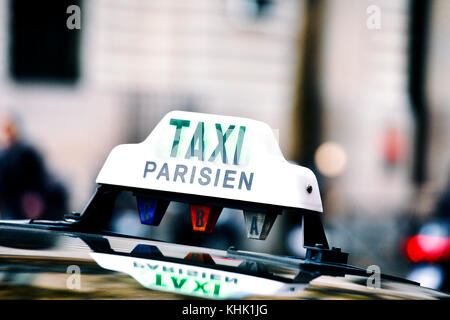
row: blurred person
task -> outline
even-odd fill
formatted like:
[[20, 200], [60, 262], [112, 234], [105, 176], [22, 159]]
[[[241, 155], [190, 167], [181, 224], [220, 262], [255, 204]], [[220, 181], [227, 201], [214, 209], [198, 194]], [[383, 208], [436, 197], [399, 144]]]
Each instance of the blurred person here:
[[62, 219], [66, 209], [67, 197], [67, 193], [63, 185], [53, 179], [46, 169], [43, 159], [35, 148], [21, 140], [16, 120], [12, 115], [8, 114], [0, 117], [0, 201], [0, 219], [33, 219], [56, 220]]

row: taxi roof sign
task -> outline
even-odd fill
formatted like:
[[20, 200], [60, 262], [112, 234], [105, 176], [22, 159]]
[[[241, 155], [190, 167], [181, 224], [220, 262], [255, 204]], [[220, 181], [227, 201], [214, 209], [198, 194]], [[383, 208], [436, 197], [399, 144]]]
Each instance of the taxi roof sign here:
[[172, 111], [165, 115], [147, 138], [142, 143], [120, 145], [114, 148], [109, 155], [96, 180], [100, 184], [123, 186], [134, 188], [171, 192], [242, 201], [291, 208], [305, 209], [322, 213], [322, 205], [317, 181], [315, 175], [310, 169], [289, 163], [283, 156], [272, 130], [268, 125], [262, 122], [245, 118], [179, 111]]

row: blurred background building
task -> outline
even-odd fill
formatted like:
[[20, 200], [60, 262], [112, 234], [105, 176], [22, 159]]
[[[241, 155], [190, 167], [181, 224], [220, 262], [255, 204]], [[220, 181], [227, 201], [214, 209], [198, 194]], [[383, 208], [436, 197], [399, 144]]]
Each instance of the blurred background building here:
[[[95, 178], [109, 152], [116, 144], [141, 142], [166, 112], [176, 109], [248, 117], [266, 122], [276, 130], [285, 157], [315, 171], [320, 183], [324, 206], [324, 220], [331, 243], [351, 253], [350, 262], [360, 266], [379, 264], [384, 272], [404, 276], [409, 268], [400, 251], [401, 240], [410, 224], [418, 223], [431, 214], [438, 198], [448, 187], [450, 172], [450, 59], [450, 2], [445, 0], [424, 1], [390, 0], [203, 0], [188, 1], [174, 0], [69, 0], [33, 2], [21, 0], [0, 0], [0, 110], [15, 116], [22, 137], [40, 151], [52, 172], [63, 182], [69, 193], [69, 209], [81, 211], [95, 188]], [[284, 217], [277, 221], [266, 243], [241, 240], [245, 247], [291, 254], [302, 254], [297, 218]], [[81, 29], [69, 29], [67, 8], [73, 4], [80, 7]], [[231, 211], [228, 217], [222, 214], [223, 225], [235, 222], [243, 216]]]

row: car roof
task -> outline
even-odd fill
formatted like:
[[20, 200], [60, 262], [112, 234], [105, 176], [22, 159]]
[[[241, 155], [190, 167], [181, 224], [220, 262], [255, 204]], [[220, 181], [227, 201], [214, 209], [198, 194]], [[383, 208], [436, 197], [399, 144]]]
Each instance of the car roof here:
[[[3, 272], [14, 274], [30, 272], [40, 276], [54, 272], [56, 278], [63, 275], [67, 278], [67, 268], [74, 265], [80, 266], [82, 274], [91, 278], [98, 288], [121, 285], [126, 287], [127, 297], [160, 298], [164, 297], [177, 298], [192, 296], [207, 298], [262, 297], [292, 297], [313, 299], [326, 297], [333, 298], [351, 297], [376, 298], [396, 298], [421, 299], [446, 297], [446, 295], [430, 289], [423, 288], [411, 282], [383, 275], [383, 289], [374, 290], [366, 286], [367, 275], [363, 269], [346, 265], [316, 264], [300, 258], [248, 252], [234, 249], [220, 250], [112, 234], [94, 234], [70, 231], [64, 229], [31, 224], [27, 222], [0, 222], [0, 262]], [[168, 268], [172, 266], [182, 266], [178, 269], [174, 268], [168, 272], [190, 272], [190, 270], [204, 270], [203, 275], [218, 277], [221, 273], [230, 275], [230, 279], [242, 277], [251, 277], [256, 285], [263, 283], [265, 287], [281, 283], [284, 290], [274, 290], [272, 294], [260, 294], [256, 292], [243, 293], [244, 289], [239, 287], [240, 295], [219, 297], [174, 290], [146, 290], [159, 288], [149, 286], [133, 273], [120, 268], [121, 261], [138, 263], [152, 267]], [[91, 298], [102, 298], [106, 293], [98, 289]], [[107, 266], [108, 260], [116, 265], [111, 268]], [[69, 291], [72, 298], [77, 296], [77, 292]], [[10, 293], [14, 295], [13, 287], [9, 287]]]

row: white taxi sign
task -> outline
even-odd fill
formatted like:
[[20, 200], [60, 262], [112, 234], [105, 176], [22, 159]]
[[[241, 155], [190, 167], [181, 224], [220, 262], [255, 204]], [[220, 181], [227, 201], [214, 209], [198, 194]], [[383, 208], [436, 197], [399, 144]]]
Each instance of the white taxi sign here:
[[172, 111], [165, 115], [147, 138], [142, 143], [120, 145], [114, 148], [109, 155], [96, 180], [97, 183], [188, 194], [242, 201], [322, 212], [322, 205], [316, 178], [310, 169], [289, 163], [283, 156], [272, 130], [266, 123], [245, 118], [179, 111]]

